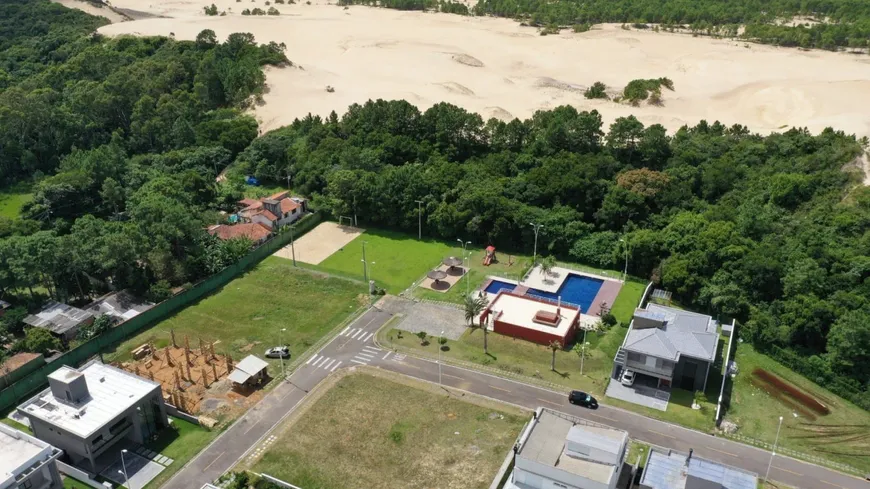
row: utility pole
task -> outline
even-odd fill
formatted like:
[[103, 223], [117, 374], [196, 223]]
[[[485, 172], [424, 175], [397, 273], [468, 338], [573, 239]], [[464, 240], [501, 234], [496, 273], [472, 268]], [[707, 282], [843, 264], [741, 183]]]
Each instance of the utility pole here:
[[536, 261], [536, 251], [537, 247], [538, 235], [540, 230], [543, 226], [540, 224], [530, 223], [534, 230], [535, 236], [534, 242], [533, 261], [532, 265], [534, 268]]
[[619, 240], [622, 244], [623, 242], [625, 258], [625, 262], [623, 274], [623, 281], [624, 283], [627, 277], [627, 273], [629, 254], [628, 243], [626, 239], [622, 238]]
[[421, 200], [416, 200], [416, 203], [418, 203], [418, 240], [422, 240], [422, 207], [423, 201]]
[[287, 183], [287, 187], [289, 191], [290, 188], [290, 181], [291, 177], [288, 172], [288, 175], [286, 177]]

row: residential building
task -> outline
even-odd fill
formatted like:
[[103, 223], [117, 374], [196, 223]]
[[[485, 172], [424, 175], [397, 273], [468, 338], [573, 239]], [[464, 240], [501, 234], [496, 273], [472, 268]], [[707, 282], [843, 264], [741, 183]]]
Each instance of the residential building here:
[[0, 423], [0, 489], [59, 489], [63, 487], [63, 483], [57, 468], [56, 459], [62, 455], [61, 451], [47, 443], [27, 434]]
[[504, 489], [615, 489], [624, 471], [630, 477], [630, 467], [624, 464], [629, 440], [627, 432], [584, 420], [580, 418], [545, 408], [539, 408], [521, 436], [515, 451], [514, 467]]
[[307, 201], [299, 197], [291, 197], [287, 191], [283, 191], [258, 200], [250, 199], [244, 199], [239, 202], [244, 207], [237, 213], [244, 221], [262, 224], [274, 232], [278, 227], [291, 224], [303, 216], [307, 209]]
[[94, 319], [94, 315], [87, 311], [71, 306], [53, 301], [49, 301], [39, 313], [25, 317], [23, 322], [31, 326], [48, 330], [56, 336], [65, 341], [69, 341], [75, 338], [80, 327], [83, 325], [92, 323]]
[[648, 453], [639, 487], [643, 489], [757, 489], [758, 479], [756, 474], [695, 456], [691, 450], [688, 454], [654, 447]]
[[120, 291], [110, 293], [101, 297], [85, 307], [86, 311], [90, 312], [96, 316], [103, 315], [108, 315], [114, 318], [119, 322], [126, 321], [153, 307], [154, 304], [141, 298], [135, 296], [125, 289]]
[[650, 303], [645, 309], [637, 309], [623, 344], [616, 355], [613, 376], [616, 380], [624, 369], [629, 369], [641, 376], [651, 377], [654, 385], [660, 388], [675, 387], [692, 391], [705, 391], [711, 365], [715, 362], [719, 337], [717, 325], [711, 316]]
[[260, 223], [238, 223], [240, 224], [228, 225], [223, 224], [210, 226], [207, 231], [210, 234], [217, 237], [222, 240], [228, 240], [236, 238], [245, 237], [251, 240], [256, 247], [266, 241], [272, 233], [271, 229]]
[[63, 366], [48, 376], [49, 388], [45, 390], [18, 407], [18, 412], [28, 418], [35, 436], [63, 450], [71, 463], [98, 474], [98, 458], [120, 442], [125, 440], [137, 443], [144, 443], [156, 435], [159, 430], [169, 425], [160, 384], [95, 361], [79, 369]]
[[573, 341], [582, 315], [577, 307], [564, 305], [533, 296], [522, 295], [504, 290], [498, 293], [482, 314], [480, 319], [482, 324], [488, 324], [497, 333], [541, 344], [548, 345], [554, 341], [558, 341], [564, 346]]

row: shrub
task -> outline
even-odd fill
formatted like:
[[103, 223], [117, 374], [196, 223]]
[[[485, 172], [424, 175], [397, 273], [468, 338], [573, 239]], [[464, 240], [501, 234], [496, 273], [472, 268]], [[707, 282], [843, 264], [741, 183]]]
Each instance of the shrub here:
[[204, 7], [204, 11], [206, 15], [211, 16], [217, 16], [218, 14], [218, 9], [215, 4], [211, 4], [210, 6]]
[[609, 327], [613, 326], [617, 324], [617, 320], [615, 316], [611, 313], [608, 312], [601, 317], [602, 322], [605, 326]]
[[146, 294], [146, 298], [150, 301], [156, 303], [162, 302], [172, 296], [172, 293], [170, 285], [167, 281], [161, 280], [151, 286]]
[[606, 85], [600, 81], [596, 81], [595, 83], [584, 92], [584, 97], [588, 99], [608, 99], [608, 96], [606, 92]]
[[270, 7], [267, 12], [268, 15], [273, 15], [271, 16], [280, 15], [280, 12], [274, 7]]
[[251, 10], [251, 15], [255, 15], [260, 16], [264, 15], [267, 13], [265, 11], [259, 8], [253, 8], [255, 9]]
[[578, 33], [582, 33], [591, 30], [592, 25], [588, 23], [583, 23], [581, 24], [574, 24], [573, 27], [573, 32]]
[[251, 10], [249, 9], [244, 9], [241, 13], [241, 15], [247, 16], [251, 15]]
[[416, 334], [416, 335], [420, 340], [421, 341], [421, 345], [425, 345], [424, 346], [428, 344], [427, 337], [428, 336], [426, 332], [425, 331], [421, 331]]

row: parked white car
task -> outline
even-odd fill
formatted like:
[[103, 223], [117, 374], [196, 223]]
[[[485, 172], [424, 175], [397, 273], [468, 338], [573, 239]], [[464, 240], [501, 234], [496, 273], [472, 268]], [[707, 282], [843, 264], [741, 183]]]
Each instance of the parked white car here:
[[636, 374], [634, 371], [625, 369], [621, 378], [621, 383], [626, 386], [632, 386], [635, 380]]

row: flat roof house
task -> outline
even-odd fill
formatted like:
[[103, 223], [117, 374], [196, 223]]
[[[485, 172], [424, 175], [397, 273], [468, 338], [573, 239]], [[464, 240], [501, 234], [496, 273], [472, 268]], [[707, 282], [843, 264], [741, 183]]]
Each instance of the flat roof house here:
[[615, 489], [622, 473], [629, 440], [627, 432], [594, 423], [560, 412], [544, 408], [539, 408], [521, 436], [516, 452], [513, 471], [504, 487], [508, 489], [547, 489], [559, 487], [565, 489]]
[[758, 481], [756, 474], [698, 457], [691, 452], [689, 454], [653, 447], [648, 454], [639, 487], [643, 489], [756, 489]]
[[126, 321], [152, 308], [154, 304], [141, 298], [135, 296], [126, 290], [106, 294], [85, 307], [85, 309], [96, 316], [103, 315], [108, 315], [116, 318], [118, 322]]
[[59, 489], [64, 486], [55, 462], [62, 452], [49, 444], [34, 437], [0, 423], [0, 489]]
[[568, 344], [573, 340], [580, 322], [581, 314], [578, 308], [550, 302], [536, 297], [520, 295], [501, 290], [481, 315], [481, 323], [487, 324], [491, 322], [493, 332], [541, 344], [547, 345], [554, 341], [558, 341], [564, 346]]
[[94, 315], [87, 311], [71, 306], [53, 301], [48, 301], [39, 313], [25, 317], [23, 322], [31, 326], [47, 330], [65, 341], [74, 339], [79, 329], [82, 325], [92, 323], [94, 319]]
[[108, 450], [122, 440], [130, 440], [136, 443], [145, 443], [161, 429], [169, 425], [160, 384], [99, 362], [92, 362], [79, 369], [64, 366], [47, 376], [50, 387], [18, 407], [18, 412], [28, 418], [35, 436], [63, 450], [72, 464], [80, 466], [95, 473], [99, 472], [97, 459]]
[[650, 304], [644, 309], [637, 309], [623, 344], [618, 351], [615, 359], [614, 378], [618, 378], [622, 369], [632, 370], [641, 375], [654, 378], [659, 387], [675, 387], [691, 391], [704, 391], [711, 366], [714, 362], [717, 350], [719, 337], [716, 324], [710, 316], [656, 304]]

